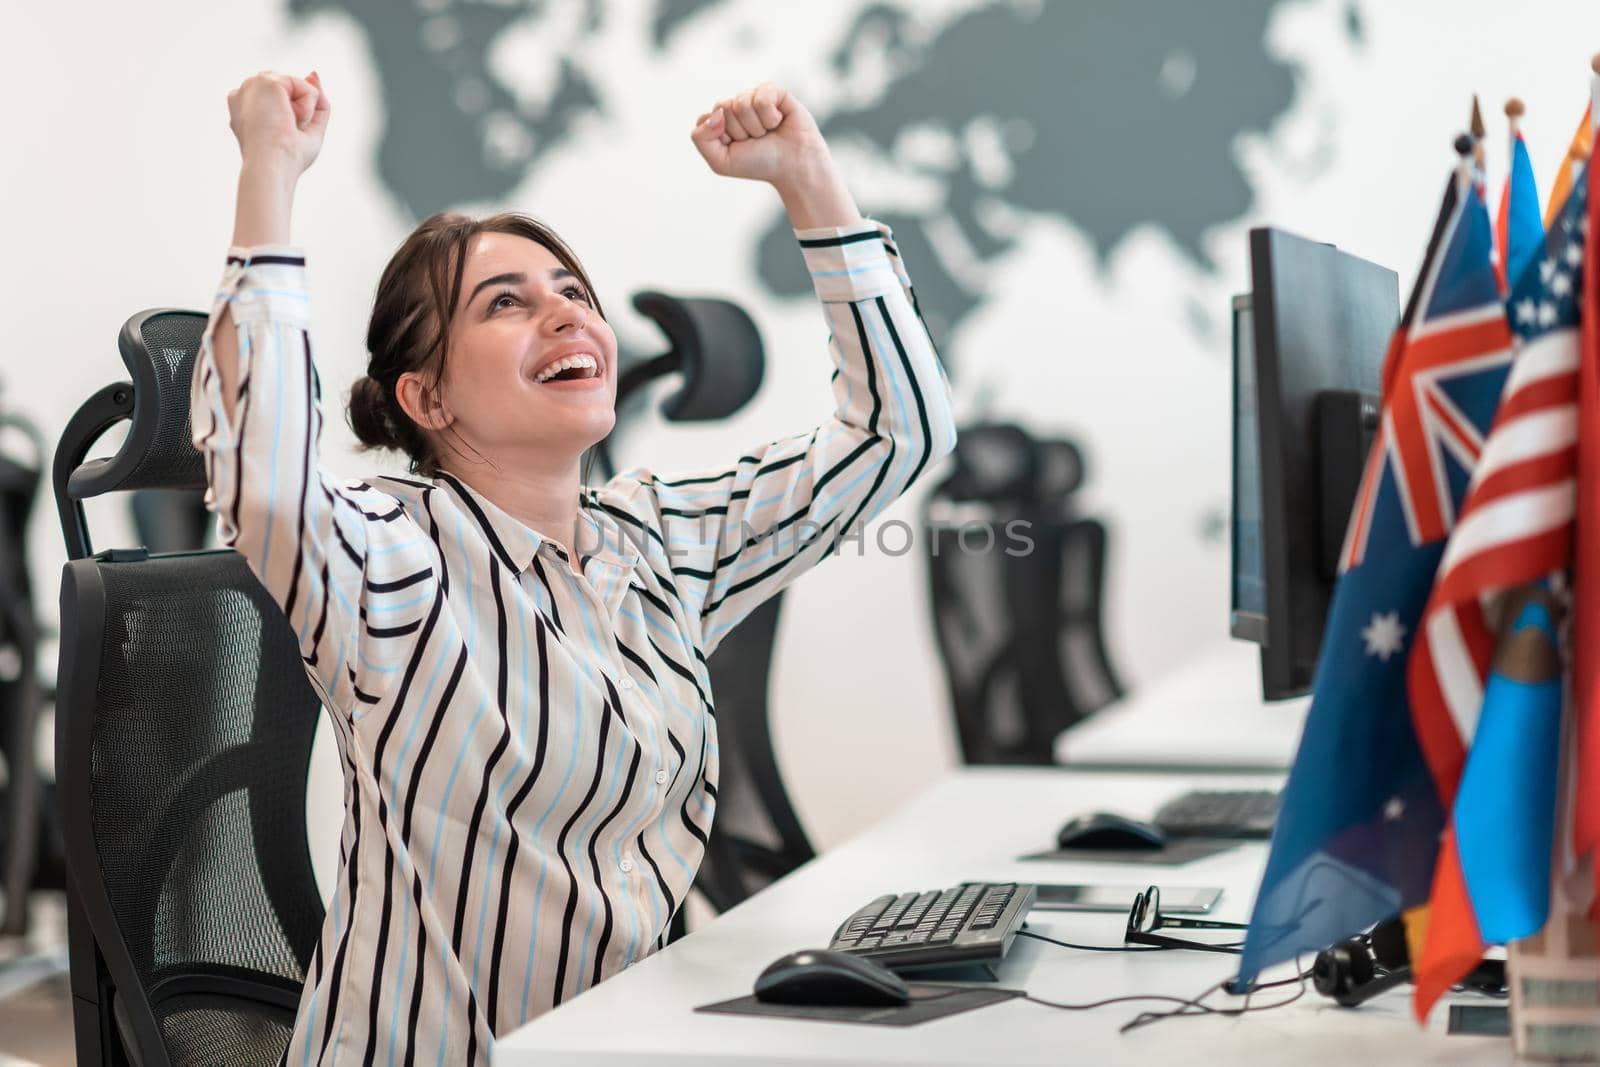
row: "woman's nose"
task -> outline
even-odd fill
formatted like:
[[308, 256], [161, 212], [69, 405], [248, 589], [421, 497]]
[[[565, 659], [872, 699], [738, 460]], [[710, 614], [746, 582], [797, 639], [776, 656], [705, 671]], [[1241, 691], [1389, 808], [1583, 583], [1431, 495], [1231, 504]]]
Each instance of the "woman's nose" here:
[[564, 302], [555, 308], [544, 318], [544, 329], [551, 334], [559, 334], [584, 327], [585, 322], [583, 309], [572, 303]]

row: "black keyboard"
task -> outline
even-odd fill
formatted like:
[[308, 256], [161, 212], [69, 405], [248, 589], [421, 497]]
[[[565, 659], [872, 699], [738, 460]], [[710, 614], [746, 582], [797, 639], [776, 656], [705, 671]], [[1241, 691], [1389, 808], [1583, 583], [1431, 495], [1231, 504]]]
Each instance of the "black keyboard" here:
[[1200, 837], [1246, 839], [1270, 839], [1279, 806], [1279, 793], [1268, 790], [1243, 790], [1239, 791], [1194, 791], [1181, 795], [1164, 805], [1156, 814], [1154, 822], [1171, 837]]
[[862, 955], [897, 971], [964, 963], [996, 962], [1004, 956], [1033, 903], [1037, 892], [1034, 885], [1009, 883], [965, 883], [943, 890], [883, 895], [858, 910], [837, 929], [828, 948]]

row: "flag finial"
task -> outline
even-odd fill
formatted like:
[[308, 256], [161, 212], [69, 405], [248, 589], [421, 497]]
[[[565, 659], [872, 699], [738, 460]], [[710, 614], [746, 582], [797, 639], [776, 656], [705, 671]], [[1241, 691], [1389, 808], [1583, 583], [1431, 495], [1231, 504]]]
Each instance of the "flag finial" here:
[[1456, 137], [1453, 143], [1453, 147], [1458, 154], [1464, 157], [1472, 154], [1475, 146], [1475, 141], [1473, 137], [1466, 133], [1462, 133]]
[[1507, 101], [1504, 107], [1504, 111], [1507, 117], [1513, 119], [1517, 119], [1521, 117], [1525, 114], [1525, 107], [1523, 101], [1517, 97], [1511, 97]]
[[1600, 74], [1600, 53], [1596, 53], [1591, 60], [1591, 70], [1596, 74]]
[[1470, 134], [1476, 139], [1481, 140], [1485, 137], [1486, 130], [1477, 94], [1474, 94], [1470, 124]]

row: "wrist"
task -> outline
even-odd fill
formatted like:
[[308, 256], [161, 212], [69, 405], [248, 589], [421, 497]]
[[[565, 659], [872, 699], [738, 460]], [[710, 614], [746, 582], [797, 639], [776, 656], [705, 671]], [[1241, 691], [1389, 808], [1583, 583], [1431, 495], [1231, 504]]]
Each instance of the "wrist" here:
[[243, 156], [240, 169], [240, 187], [267, 194], [291, 196], [298, 181], [299, 171], [292, 160], [279, 153], [261, 152]]
[[783, 203], [793, 228], [802, 229], [851, 226], [861, 221], [860, 211], [830, 156], [817, 160], [810, 160], [792, 169], [772, 184]]
[[238, 184], [235, 221], [232, 244], [243, 247], [290, 243], [290, 219], [297, 176], [291, 167], [278, 160], [248, 160], [241, 168]]

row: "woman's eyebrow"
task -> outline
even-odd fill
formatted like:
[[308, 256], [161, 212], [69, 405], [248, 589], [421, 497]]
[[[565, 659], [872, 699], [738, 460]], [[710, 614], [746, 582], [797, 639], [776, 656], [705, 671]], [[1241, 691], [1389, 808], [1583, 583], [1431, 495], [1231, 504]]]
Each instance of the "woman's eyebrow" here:
[[490, 286], [503, 283], [517, 285], [526, 283], [526, 275], [520, 272], [511, 272], [492, 276], [481, 281], [474, 287], [464, 306], [470, 305], [480, 291]]

